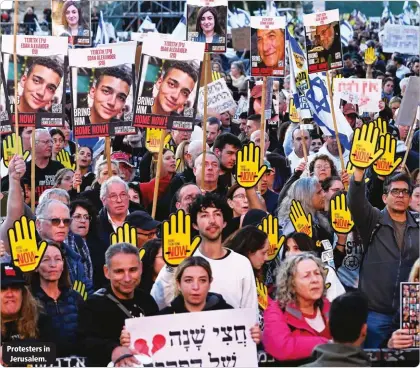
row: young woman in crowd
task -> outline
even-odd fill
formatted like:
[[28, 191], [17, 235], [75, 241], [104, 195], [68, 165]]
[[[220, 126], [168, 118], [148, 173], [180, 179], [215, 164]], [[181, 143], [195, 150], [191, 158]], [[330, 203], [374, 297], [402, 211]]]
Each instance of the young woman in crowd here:
[[[301, 254], [304, 252], [313, 252], [320, 260], [323, 248], [321, 247], [317, 247], [312, 239], [307, 235], [303, 233], [295, 232], [286, 237], [285, 243], [282, 255], [282, 259], [283, 261], [287, 258], [294, 255]], [[324, 268], [326, 272], [326, 295], [327, 299], [331, 302], [338, 296], [346, 292], [338, 277], [334, 269], [330, 266], [328, 264], [324, 264]]]
[[129, 188], [128, 192], [130, 200], [131, 201], [140, 204], [141, 202], [141, 194], [140, 189], [138, 183], [131, 182], [129, 183], [128, 184]]
[[417, 214], [420, 213], [420, 186], [419, 184], [415, 184], [417, 185], [414, 185], [412, 194], [410, 202], [410, 210], [417, 213]]
[[178, 146], [176, 150], [175, 157], [175, 161], [181, 160], [178, 166], [176, 171], [177, 173], [181, 173], [185, 170], [186, 166], [186, 156], [188, 152], [189, 141], [182, 141]]
[[76, 346], [77, 340], [76, 336], [78, 316], [79, 309], [83, 302], [82, 296], [74, 290], [70, 282], [69, 272], [64, 257], [62, 250], [55, 244], [48, 245], [38, 268], [32, 275], [31, 284], [31, 290], [36, 299], [40, 302], [49, 318], [51, 318], [53, 331], [55, 337], [54, 341], [57, 350], [56, 353], [58, 357], [72, 355], [76, 350]]
[[64, 148], [65, 138], [65, 137], [61, 130], [54, 128], [49, 131], [49, 132], [53, 141], [52, 158], [54, 160], [56, 160], [58, 152], [59, 152]]
[[331, 304], [325, 296], [325, 286], [326, 278], [323, 265], [319, 259], [310, 253], [304, 253], [289, 257], [280, 265], [277, 275], [275, 300], [269, 301], [269, 305], [264, 314], [265, 325], [263, 337], [263, 344], [266, 352], [287, 365], [303, 365], [311, 355], [314, 347], [328, 342], [331, 337], [328, 327], [328, 315]]
[[246, 93], [247, 85], [247, 79], [244, 66], [242, 62], [238, 61], [235, 61], [231, 63], [230, 73], [226, 77], [226, 82], [230, 90], [232, 91], [234, 100], [238, 101], [241, 95], [242, 94]]
[[153, 239], [146, 242], [142, 247], [145, 251], [145, 252], [142, 258], [142, 262], [143, 266], [140, 286], [139, 287], [149, 294], [160, 271], [165, 265], [162, 254], [162, 239]]
[[81, 146], [78, 151], [77, 161], [77, 165], [78, 171], [75, 172], [75, 176], [77, 176], [78, 180], [81, 180], [80, 188], [80, 192], [82, 192], [88, 187], [90, 187], [95, 179], [95, 174], [91, 170], [93, 152], [91, 148], [86, 146]]
[[57, 188], [64, 189], [65, 191], [69, 191], [72, 189], [73, 185], [73, 181], [74, 171], [70, 169], [66, 168], [64, 168], [59, 170], [56, 174], [54, 178], [54, 183], [55, 183], [54, 187]]

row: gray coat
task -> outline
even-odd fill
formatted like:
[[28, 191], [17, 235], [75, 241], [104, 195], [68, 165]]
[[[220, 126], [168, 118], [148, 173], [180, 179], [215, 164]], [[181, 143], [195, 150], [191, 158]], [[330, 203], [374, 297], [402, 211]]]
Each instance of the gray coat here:
[[388, 314], [396, 314], [400, 301], [400, 282], [407, 281], [411, 268], [419, 255], [419, 225], [407, 210], [407, 222], [402, 249], [398, 248], [393, 222], [386, 207], [381, 211], [370, 204], [365, 195], [365, 182], [356, 182], [352, 176], [350, 183], [347, 200], [353, 219], [362, 239], [365, 252], [363, 258], [360, 273], [359, 288], [367, 295], [369, 302], [369, 309], [379, 313]]
[[312, 357], [317, 359], [313, 362], [303, 366], [307, 367], [367, 367], [371, 366], [369, 358], [361, 348], [337, 343], [330, 343], [316, 346], [312, 353]]

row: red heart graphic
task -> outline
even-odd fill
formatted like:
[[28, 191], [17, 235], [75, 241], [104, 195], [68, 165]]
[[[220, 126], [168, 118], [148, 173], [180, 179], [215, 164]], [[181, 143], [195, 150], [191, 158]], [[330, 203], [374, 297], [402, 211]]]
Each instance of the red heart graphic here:
[[159, 350], [163, 348], [166, 343], [166, 340], [164, 336], [159, 334], [154, 336], [152, 342], [153, 342], [152, 353], [153, 354], [157, 352]]
[[146, 355], [150, 357], [149, 352], [149, 348], [146, 340], [142, 339], [137, 339], [134, 344], [135, 350], [140, 354]]

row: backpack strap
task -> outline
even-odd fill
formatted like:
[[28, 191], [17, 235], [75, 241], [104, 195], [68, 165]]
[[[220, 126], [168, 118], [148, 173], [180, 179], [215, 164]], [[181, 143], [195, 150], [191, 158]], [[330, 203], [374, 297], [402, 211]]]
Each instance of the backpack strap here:
[[107, 297], [109, 299], [115, 303], [118, 307], [128, 318], [132, 318], [132, 315], [130, 311], [116, 298], [111, 294], [107, 292], [106, 288], [101, 288], [94, 293], [94, 295], [103, 296]]

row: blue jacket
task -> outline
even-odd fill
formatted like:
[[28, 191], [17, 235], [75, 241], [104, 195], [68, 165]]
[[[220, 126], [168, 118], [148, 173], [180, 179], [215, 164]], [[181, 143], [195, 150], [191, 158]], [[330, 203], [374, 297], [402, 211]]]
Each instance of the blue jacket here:
[[45, 313], [51, 320], [52, 328], [57, 351], [57, 356], [64, 356], [73, 355], [75, 350], [77, 327], [78, 329], [78, 319], [79, 309], [84, 302], [79, 293], [71, 289], [63, 290], [57, 300], [55, 300], [47, 295], [41, 287], [34, 290], [33, 291], [34, 296], [41, 302]]

